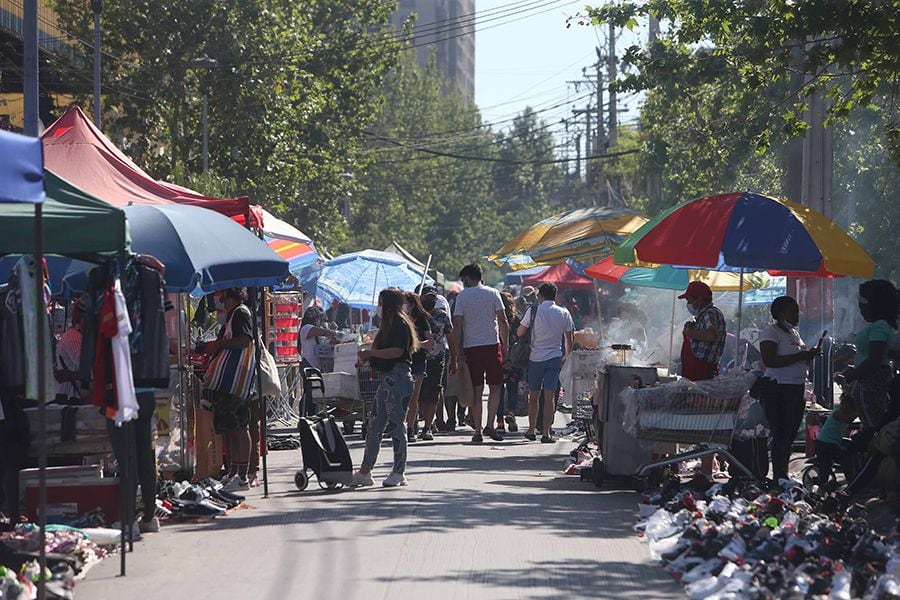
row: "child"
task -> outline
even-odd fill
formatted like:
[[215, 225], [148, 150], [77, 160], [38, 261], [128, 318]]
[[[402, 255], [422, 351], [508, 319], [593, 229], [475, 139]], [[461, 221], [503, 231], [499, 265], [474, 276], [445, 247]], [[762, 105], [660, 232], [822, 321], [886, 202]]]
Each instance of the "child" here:
[[851, 402], [844, 401], [831, 413], [822, 426], [815, 441], [815, 450], [817, 459], [824, 464], [831, 465], [835, 463], [840, 464], [845, 476], [850, 477], [852, 469], [848, 454], [842, 445], [843, 435], [847, 427], [857, 416], [856, 412]]

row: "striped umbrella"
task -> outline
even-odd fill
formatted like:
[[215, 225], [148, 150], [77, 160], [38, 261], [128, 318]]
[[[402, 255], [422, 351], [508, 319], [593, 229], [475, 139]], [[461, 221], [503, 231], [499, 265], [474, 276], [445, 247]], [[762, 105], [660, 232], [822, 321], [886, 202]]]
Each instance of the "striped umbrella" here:
[[616, 246], [645, 223], [648, 219], [636, 211], [626, 208], [590, 207], [572, 210], [557, 214], [540, 221], [511, 240], [488, 258], [499, 266], [507, 266], [514, 270], [529, 268], [538, 265], [559, 264], [568, 259], [591, 263], [611, 253]]
[[289, 223], [276, 217], [263, 208], [263, 232], [266, 243], [277, 253], [289, 263], [289, 271], [296, 276], [304, 268], [316, 263], [320, 258], [311, 239], [301, 231]]

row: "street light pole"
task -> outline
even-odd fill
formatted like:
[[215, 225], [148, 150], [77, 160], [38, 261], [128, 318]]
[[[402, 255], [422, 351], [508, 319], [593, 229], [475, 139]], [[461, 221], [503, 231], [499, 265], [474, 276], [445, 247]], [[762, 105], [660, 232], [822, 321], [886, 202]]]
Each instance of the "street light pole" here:
[[102, 130], [101, 123], [101, 14], [103, 10], [103, 0], [92, 0], [91, 4], [94, 18], [94, 46], [93, 101], [93, 109], [94, 123], [97, 128]]
[[205, 71], [201, 85], [202, 93], [202, 155], [201, 159], [202, 165], [202, 169], [204, 173], [208, 171], [208, 71], [219, 68], [219, 62], [204, 55], [203, 57], [194, 60], [188, 63], [188, 68], [197, 69], [202, 69]]

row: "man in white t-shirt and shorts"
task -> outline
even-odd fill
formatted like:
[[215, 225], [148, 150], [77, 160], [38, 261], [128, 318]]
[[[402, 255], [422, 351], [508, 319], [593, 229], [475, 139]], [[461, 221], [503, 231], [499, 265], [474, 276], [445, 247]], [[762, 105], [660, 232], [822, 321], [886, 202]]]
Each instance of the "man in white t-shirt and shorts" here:
[[574, 342], [574, 324], [572, 316], [567, 309], [556, 304], [557, 286], [549, 282], [541, 285], [538, 294], [540, 305], [530, 307], [523, 316], [517, 333], [520, 338], [531, 328], [531, 345], [527, 377], [529, 389], [529, 428], [524, 437], [533, 442], [536, 438], [535, 431], [540, 397], [543, 389], [544, 419], [540, 425], [542, 433], [541, 443], [553, 443], [552, 426], [554, 420], [556, 393], [561, 368], [571, 352]]
[[[471, 442], [482, 443], [484, 433], [496, 441], [502, 441], [502, 437], [490, 424], [500, 402], [500, 391], [503, 383], [502, 360], [508, 346], [509, 326], [500, 294], [497, 290], [483, 285], [481, 266], [471, 262], [460, 271], [459, 277], [465, 287], [456, 298], [453, 315], [453, 331], [450, 335], [450, 374], [456, 373], [459, 354], [462, 347], [474, 389], [474, 401], [471, 409], [475, 431]], [[483, 405], [481, 400], [486, 379], [489, 388], [488, 409], [488, 425], [482, 428]]]

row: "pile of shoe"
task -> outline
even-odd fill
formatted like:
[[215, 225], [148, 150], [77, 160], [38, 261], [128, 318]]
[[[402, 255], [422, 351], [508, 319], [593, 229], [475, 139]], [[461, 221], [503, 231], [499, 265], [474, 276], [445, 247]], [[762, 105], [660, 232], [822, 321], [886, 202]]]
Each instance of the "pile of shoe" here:
[[244, 497], [225, 490], [222, 482], [212, 478], [207, 478], [195, 484], [186, 481], [176, 482], [166, 482], [160, 489], [156, 515], [162, 519], [189, 518], [207, 518], [223, 515], [229, 510], [244, 502]]
[[565, 463], [564, 474], [571, 475], [582, 476], [582, 472], [586, 469], [592, 468], [594, 458], [600, 455], [595, 443], [584, 442], [570, 452]]
[[878, 535], [869, 527], [863, 506], [847, 504], [840, 496], [821, 496], [811, 493], [795, 482], [785, 480], [769, 485], [733, 480], [726, 484], [716, 484], [701, 492], [683, 485], [677, 477], [670, 477], [658, 488], [642, 494], [639, 507], [642, 520], [634, 529], [642, 531], [654, 558], [662, 561], [667, 571], [683, 584], [692, 599], [722, 600], [784, 598], [812, 598], [885, 600], [900, 598], [900, 537], [896, 522], [888, 535]]
[[[23, 600], [37, 597], [40, 568], [36, 559], [22, 565], [18, 572], [0, 564], [0, 598], [12, 600], [19, 599]], [[51, 600], [74, 600], [75, 574], [70, 566], [57, 562], [52, 568], [48, 566], [45, 576], [46, 584], [46, 597]]]

